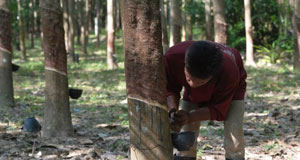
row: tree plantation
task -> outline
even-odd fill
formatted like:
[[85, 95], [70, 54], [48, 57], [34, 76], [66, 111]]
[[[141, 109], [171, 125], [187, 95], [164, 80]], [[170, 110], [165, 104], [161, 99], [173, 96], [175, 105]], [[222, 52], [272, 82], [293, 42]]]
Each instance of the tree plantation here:
[[71, 159], [130, 160], [228, 160], [234, 159], [257, 160], [300, 160], [300, 0], [65, 0], [0, 0], [0, 159]]

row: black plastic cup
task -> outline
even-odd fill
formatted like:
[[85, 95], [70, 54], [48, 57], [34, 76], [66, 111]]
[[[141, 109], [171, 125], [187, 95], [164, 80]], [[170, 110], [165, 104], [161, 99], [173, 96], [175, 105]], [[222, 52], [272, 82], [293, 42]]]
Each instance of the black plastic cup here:
[[73, 99], [77, 99], [81, 97], [83, 91], [84, 90], [80, 89], [69, 88], [69, 96]]
[[195, 132], [187, 131], [186, 132], [174, 133], [171, 134], [173, 145], [178, 151], [188, 151], [194, 144], [196, 138], [195, 137]]

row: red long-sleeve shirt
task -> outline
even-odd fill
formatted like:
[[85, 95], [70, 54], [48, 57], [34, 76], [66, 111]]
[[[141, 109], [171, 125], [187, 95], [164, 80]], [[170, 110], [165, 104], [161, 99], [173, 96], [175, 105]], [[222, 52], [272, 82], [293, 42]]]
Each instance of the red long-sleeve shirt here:
[[212, 43], [221, 50], [223, 56], [222, 63], [221, 71], [212, 79], [204, 85], [196, 88], [191, 88], [188, 84], [186, 80], [184, 72], [185, 60], [185, 53], [187, 49], [194, 41], [184, 41], [186, 42], [179, 43], [172, 47], [166, 52], [165, 57], [165, 66], [167, 78], [168, 83], [167, 84], [168, 96], [173, 95], [179, 99], [180, 99], [180, 92], [184, 86], [184, 92], [183, 99], [197, 104], [201, 107], [205, 106], [209, 108], [211, 120], [216, 120], [221, 121], [225, 120], [227, 111], [229, 105], [232, 100], [240, 100], [244, 99], [246, 88], [246, 79], [247, 75], [245, 70], [243, 64], [240, 53], [236, 49], [228, 47], [228, 46], [209, 41], [208, 42]]

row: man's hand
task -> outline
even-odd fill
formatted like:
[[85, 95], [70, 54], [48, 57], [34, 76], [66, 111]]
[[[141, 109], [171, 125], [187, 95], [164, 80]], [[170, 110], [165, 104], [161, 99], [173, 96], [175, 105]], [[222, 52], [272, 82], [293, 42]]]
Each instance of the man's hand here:
[[189, 121], [189, 113], [187, 111], [181, 110], [177, 111], [173, 110], [170, 110], [169, 114], [171, 129], [176, 132], [179, 132], [183, 125], [187, 124]]

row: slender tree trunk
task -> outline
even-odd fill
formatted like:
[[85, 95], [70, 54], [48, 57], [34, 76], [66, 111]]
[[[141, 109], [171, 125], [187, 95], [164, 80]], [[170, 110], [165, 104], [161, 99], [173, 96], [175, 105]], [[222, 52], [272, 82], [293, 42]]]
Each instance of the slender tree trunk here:
[[36, 0], [33, 0], [33, 11], [34, 25], [34, 32], [35, 36], [34, 37], [36, 38], [40, 36], [38, 24], [38, 18], [37, 5], [38, 5]]
[[211, 0], [205, 0], [205, 14], [206, 28], [205, 32], [206, 36], [206, 40], [212, 40], [212, 23], [211, 8]]
[[102, 8], [102, 2], [103, 4], [102, 0], [97, 0], [96, 3], [97, 8], [96, 11], [96, 18], [97, 16], [96, 21], [96, 25], [97, 23], [96, 27], [97, 43], [99, 45], [100, 45], [101, 35], [101, 26], [102, 22], [101, 17], [103, 9]]
[[68, 0], [68, 18], [69, 26], [68, 41], [69, 39], [68, 48], [69, 58], [71, 62], [74, 62], [75, 61], [74, 50], [74, 31], [75, 33], [74, 26], [74, 0]]
[[165, 53], [169, 47], [168, 33], [167, 28], [165, 13], [164, 0], [160, 0], [161, 17], [162, 35], [162, 40], [163, 44], [162, 42], [163, 48], [163, 53]]
[[67, 56], [65, 48], [64, 36], [63, 21], [63, 14], [60, 5], [59, 0], [40, 0], [40, 11], [41, 15], [42, 31], [44, 35], [43, 42], [44, 46], [45, 60], [45, 78], [46, 82], [45, 93], [46, 97], [44, 111], [44, 125], [42, 129], [42, 137], [67, 137], [73, 135], [73, 129], [71, 119], [71, 115], [69, 103], [68, 81], [67, 72]]
[[215, 42], [226, 44], [227, 42], [227, 26], [225, 16], [225, 0], [213, 0], [214, 14], [214, 24], [215, 38]]
[[27, 59], [26, 54], [25, 39], [25, 34], [23, 22], [23, 17], [21, 13], [21, 0], [17, 0], [18, 6], [18, 17], [19, 15], [18, 23], [19, 31], [20, 47], [22, 55], [22, 59], [25, 60]]
[[89, 22], [88, 21], [89, 25], [89, 33], [94, 33], [94, 28], [95, 30], [94, 26], [95, 22], [94, 21], [94, 15], [92, 11], [96, 10], [95, 9], [95, 0], [89, 0], [88, 12]]
[[251, 66], [255, 66], [254, 58], [253, 53], [253, 45], [252, 30], [251, 13], [251, 9], [250, 0], [244, 0], [245, 16], [245, 23], [246, 41], [246, 65]]
[[186, 15], [183, 10], [181, 13], [181, 23], [182, 21], [181, 26], [181, 41], [186, 41], [187, 39], [187, 27], [186, 22], [187, 24], [186, 19]]
[[115, 60], [114, 40], [115, 38], [114, 17], [113, 12], [114, 14], [114, 1], [109, 1], [111, 0], [107, 1], [107, 35], [107, 63], [108, 69], [113, 69], [117, 67]]
[[295, 71], [300, 72], [300, 0], [295, 0], [294, 3], [295, 4], [294, 7], [293, 21], [294, 37], [294, 69]]
[[[85, 54], [87, 54], [87, 33], [88, 31], [87, 32], [88, 26], [88, 13], [85, 11], [89, 9], [86, 9], [88, 5], [88, 0], [87, 1], [83, 0], [81, 0], [81, 5], [79, 7], [81, 13], [80, 17], [81, 15], [81, 42], [82, 52]], [[83, 10], [82, 6], [84, 6], [85, 4], [85, 10]]]
[[120, 1], [115, 1], [115, 6], [114, 11], [115, 9], [115, 16], [114, 14], [115, 18], [115, 23], [116, 21], [115, 25], [115, 29], [117, 32], [120, 28], [121, 30], [121, 21], [120, 6]]
[[173, 160], [173, 149], [170, 134], [170, 128], [168, 120], [166, 93], [166, 80], [163, 63], [162, 42], [159, 5], [159, 0], [145, 0], [141, 1], [135, 0], [123, 0], [122, 3], [122, 14], [124, 33], [125, 68], [129, 111], [130, 133], [130, 156], [131, 160]]
[[[29, 26], [30, 30], [29, 28], [30, 32], [30, 36], [31, 48], [34, 48], [35, 46], [34, 42], [35, 34], [34, 22], [35, 23], [34, 21], [36, 20], [33, 18], [31, 18], [30, 21], [30, 26], [29, 24], [30, 28]], [[30, 1], [29, 4], [30, 13], [30, 17], [34, 17], [34, 9], [35, 11], [34, 6], [34, 1]]]
[[170, 38], [170, 46], [172, 46], [180, 42], [181, 42], [181, 16], [180, 5], [180, 1], [178, 0], [171, 0], [170, 3], [170, 31], [171, 29]]
[[14, 96], [13, 87], [12, 68], [12, 47], [11, 43], [12, 39], [11, 24], [11, 14], [8, 8], [8, 1], [6, 0], [0, 0], [0, 107], [6, 107], [4, 106], [13, 107], [14, 105]]
[[[186, 14], [186, 31], [187, 29], [186, 34], [187, 34], [186, 36], [187, 38], [185, 39], [189, 40], [192, 40], [193, 38], [193, 28], [192, 19], [192, 15], [190, 14]], [[193, 1], [189, 0], [186, 0], [186, 3], [190, 5], [190, 3]]]
[[68, 0], [62, 0], [61, 3], [62, 1], [63, 15], [63, 23], [65, 38], [64, 37], [65, 41], [65, 45], [68, 53], [69, 45], [68, 47], [69, 43], [69, 37], [68, 35], [69, 31], [69, 27], [68, 14], [69, 16], [68, 9]]

